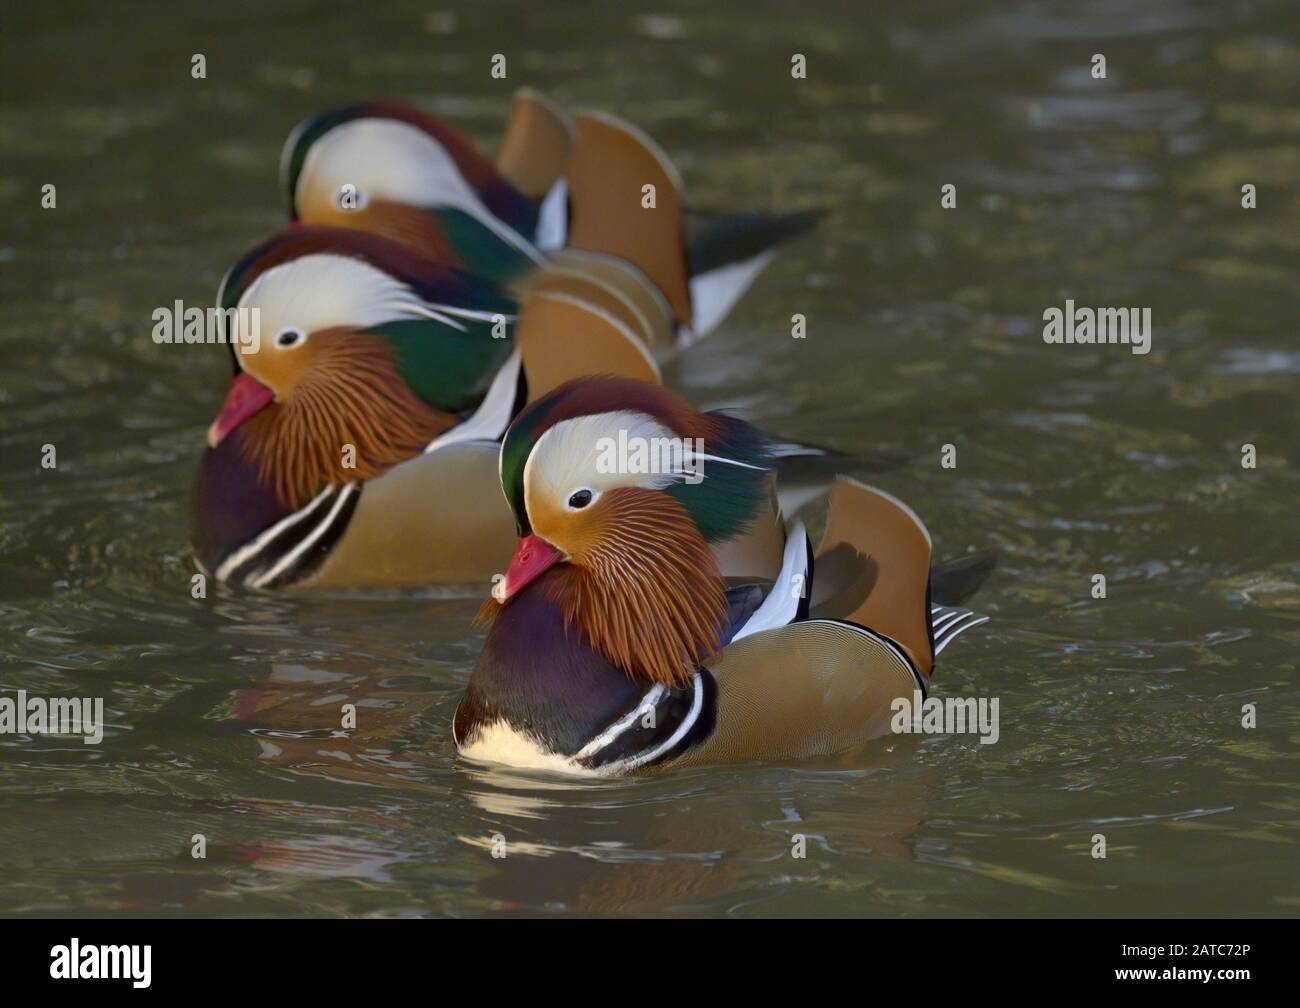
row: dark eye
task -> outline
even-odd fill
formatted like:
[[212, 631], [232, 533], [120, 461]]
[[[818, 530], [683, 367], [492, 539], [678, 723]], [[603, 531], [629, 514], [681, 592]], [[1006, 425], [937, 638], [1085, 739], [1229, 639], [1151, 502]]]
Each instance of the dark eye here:
[[592, 491], [586, 489], [581, 489], [574, 492], [570, 497], [568, 501], [569, 508], [576, 510], [584, 508], [589, 505], [593, 497]]
[[297, 329], [287, 329], [280, 332], [275, 338], [275, 342], [278, 347], [285, 348], [293, 347], [304, 341], [306, 337], [302, 331]]

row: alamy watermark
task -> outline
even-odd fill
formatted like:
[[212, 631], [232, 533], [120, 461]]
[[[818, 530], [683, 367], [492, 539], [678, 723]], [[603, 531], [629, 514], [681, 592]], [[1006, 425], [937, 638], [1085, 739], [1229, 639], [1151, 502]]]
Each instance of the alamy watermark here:
[[74, 937], [67, 945], [55, 945], [50, 949], [51, 963], [49, 973], [52, 979], [123, 979], [132, 981], [132, 987], [139, 989], [148, 988], [151, 983], [151, 945], [105, 945], [91, 944], [83, 945]]
[[1134, 355], [1145, 355], [1151, 351], [1151, 309], [1105, 307], [1096, 309], [1086, 307], [1076, 308], [1074, 299], [1066, 299], [1064, 309], [1053, 306], [1044, 310], [1042, 317], [1046, 324], [1043, 329], [1043, 341], [1049, 344], [1088, 344], [1093, 345], [1116, 344], [1129, 345]]
[[187, 308], [181, 300], [176, 300], [173, 306], [155, 308], [151, 317], [154, 323], [152, 334], [153, 341], [158, 344], [214, 344], [237, 343], [252, 355], [258, 353], [260, 348], [260, 307], [243, 307], [222, 309], [214, 307], [202, 308], [191, 306]]
[[626, 430], [620, 430], [617, 438], [601, 436], [596, 445], [598, 454], [596, 464], [597, 471], [603, 474], [654, 474], [675, 476], [692, 485], [702, 482], [705, 453], [703, 438], [629, 436]]
[[999, 698], [967, 697], [925, 698], [919, 690], [915, 690], [911, 697], [897, 697], [891, 703], [891, 730], [897, 734], [979, 734], [981, 744], [994, 744], [1000, 739], [999, 712]]
[[25, 690], [19, 689], [16, 698], [0, 695], [0, 734], [18, 734], [83, 735], [83, 744], [92, 745], [99, 744], [103, 738], [103, 698], [29, 697]]

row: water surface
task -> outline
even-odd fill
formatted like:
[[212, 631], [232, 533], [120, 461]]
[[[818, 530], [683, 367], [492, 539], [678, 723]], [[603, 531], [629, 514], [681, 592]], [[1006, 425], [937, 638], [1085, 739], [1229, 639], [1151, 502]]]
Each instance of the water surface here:
[[[431, 12], [426, 4], [151, 3], [39, 5], [9, 14], [1, 38], [0, 311], [0, 690], [105, 698], [109, 727], [99, 747], [64, 738], [0, 736], [0, 913], [418, 915], [550, 914], [763, 915], [1297, 914], [1300, 563], [1295, 278], [1300, 259], [1300, 16], [1287, 2], [1048, 2], [831, 5], [765, 3], [742, 15], [716, 4], [661, 2], [650, 17], [561, 5], [493, 5]], [[468, 626], [481, 594], [315, 597], [224, 592], [190, 598], [187, 486], [229, 373], [223, 349], [155, 346], [149, 314], [176, 299], [205, 305], [229, 262], [283, 221], [275, 160], [288, 128], [316, 109], [373, 95], [412, 99], [452, 119], [492, 150], [514, 86], [529, 83], [572, 105], [598, 105], [643, 125], [679, 162], [692, 204], [708, 208], [829, 207], [820, 233], [785, 252], [722, 329], [671, 368], [669, 378], [699, 405], [734, 405], [773, 430], [855, 452], [894, 452], [911, 461], [872, 479], [915, 506], [946, 556], [995, 547], [1002, 564], [976, 602], [994, 620], [944, 652], [935, 680], [939, 695], [999, 697], [1002, 738], [990, 746], [971, 736], [888, 739], [834, 761], [694, 770], [629, 781], [578, 784], [478, 767], [456, 759], [449, 723], [481, 640]], [[1081, 305], [1151, 307], [1153, 351], [1044, 345], [1041, 312], [1072, 297]], [[338, 731], [341, 704], [358, 704], [360, 728]], [[809, 79], [790, 79], [791, 53], [807, 55]], [[508, 55], [508, 80], [488, 76], [495, 52]], [[208, 79], [190, 79], [191, 54], [206, 54]], [[790, 339], [791, 314], [808, 317], [808, 339]], [[940, 186], [957, 185], [957, 209], [940, 208]], [[1258, 210], [1241, 209], [1244, 183], [1258, 186]], [[44, 183], [57, 184], [57, 209], [39, 208]], [[1258, 468], [1242, 470], [1242, 444], [1257, 445]], [[56, 445], [58, 469], [40, 468], [42, 445]], [[1093, 53], [1107, 56], [1107, 79], [1090, 76]], [[1092, 575], [1106, 575], [1107, 599], [1091, 598]], [[194, 834], [207, 837], [207, 859], [189, 856]], [[1255, 704], [1259, 726], [1242, 728], [1242, 705]], [[790, 856], [794, 833], [808, 837], [805, 859]], [[1107, 859], [1090, 856], [1096, 833], [1107, 837]]]

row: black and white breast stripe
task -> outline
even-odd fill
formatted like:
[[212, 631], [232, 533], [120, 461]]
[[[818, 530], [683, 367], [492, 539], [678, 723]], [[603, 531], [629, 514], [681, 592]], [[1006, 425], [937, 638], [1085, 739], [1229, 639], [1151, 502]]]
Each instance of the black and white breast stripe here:
[[335, 485], [328, 487], [302, 508], [277, 522], [229, 554], [217, 568], [215, 576], [221, 581], [253, 588], [278, 588], [302, 579], [315, 570], [342, 536], [359, 500], [361, 488], [358, 484]]
[[585, 768], [602, 773], [619, 774], [672, 759], [710, 734], [716, 722], [716, 684], [708, 670], [698, 670], [687, 689], [673, 690], [657, 684], [646, 692], [635, 706], [591, 740], [570, 758]]

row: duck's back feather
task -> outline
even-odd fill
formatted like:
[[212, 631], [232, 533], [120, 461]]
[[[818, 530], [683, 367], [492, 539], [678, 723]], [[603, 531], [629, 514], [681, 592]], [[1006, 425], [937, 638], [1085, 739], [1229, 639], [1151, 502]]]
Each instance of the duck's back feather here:
[[[890, 494], [839, 475], [833, 484], [825, 532], [817, 552], [819, 565], [826, 569], [833, 553], [843, 560], [856, 552], [862, 563], [842, 565], [853, 580], [837, 587], [835, 597], [819, 604], [818, 612], [874, 629], [901, 644], [924, 675], [929, 676], [933, 665], [933, 643], [930, 630], [928, 595], [931, 552], [931, 539], [923, 523], [911, 509]], [[817, 594], [826, 592], [825, 575]]]
[[572, 122], [562, 110], [542, 94], [530, 88], [521, 88], [516, 93], [503, 135], [501, 147], [496, 159], [497, 170], [518, 190], [531, 199], [539, 202], [563, 175], [568, 163], [574, 130]]

